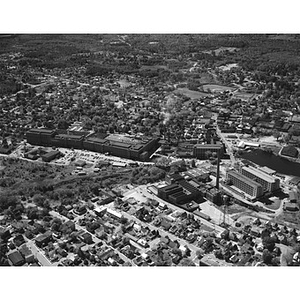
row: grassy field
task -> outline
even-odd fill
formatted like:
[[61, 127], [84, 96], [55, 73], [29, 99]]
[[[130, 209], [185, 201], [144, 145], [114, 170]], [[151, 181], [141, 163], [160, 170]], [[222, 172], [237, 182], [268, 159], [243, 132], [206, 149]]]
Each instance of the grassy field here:
[[277, 199], [273, 198], [275, 199], [270, 200], [272, 199], [263, 200], [265, 201], [259, 201], [263, 203], [266, 208], [270, 209], [275, 210], [279, 208], [282, 200], [278, 199]]
[[163, 69], [167, 70], [168, 68], [167, 66], [163, 65], [156, 65], [150, 66], [146, 65], [142, 65], [140, 69], [143, 70], [156, 70]]
[[194, 99], [198, 99], [202, 97], [205, 97], [209, 95], [210, 94], [206, 93], [195, 91], [190, 90], [186, 88], [179, 88], [174, 91], [175, 94], [182, 94], [186, 96], [191, 98], [192, 100]]
[[245, 93], [237, 92], [239, 93], [235, 93], [234, 96], [236, 98], [242, 99], [243, 100], [247, 100], [251, 99], [254, 95], [253, 93]]
[[231, 91], [235, 89], [235, 88], [227, 86], [218, 85], [210, 84], [206, 84], [208, 85], [203, 85], [204, 92], [205, 91], [209, 91], [209, 90], [213, 92], [222, 92], [227, 90]]

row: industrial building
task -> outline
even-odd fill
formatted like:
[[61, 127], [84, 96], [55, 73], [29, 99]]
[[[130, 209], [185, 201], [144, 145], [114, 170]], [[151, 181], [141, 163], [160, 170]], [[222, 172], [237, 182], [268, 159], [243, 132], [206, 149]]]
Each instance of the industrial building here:
[[280, 187], [280, 180], [271, 175], [269, 175], [262, 171], [251, 166], [245, 167], [247, 166], [243, 166], [240, 170], [241, 174], [247, 177], [252, 180], [254, 180], [262, 185], [264, 191], [271, 192], [272, 192], [279, 189]]
[[230, 171], [228, 172], [227, 173], [227, 178], [228, 180], [229, 178], [232, 183], [232, 184], [245, 193], [251, 196], [252, 197], [257, 197], [261, 196], [263, 192], [263, 188], [261, 184], [257, 182], [252, 180], [238, 172], [234, 171]]
[[220, 191], [216, 188], [214, 187], [206, 191], [206, 196], [207, 200], [212, 201], [214, 203], [218, 203], [220, 201], [221, 197]]
[[150, 155], [158, 148], [158, 139], [154, 139], [149, 137], [135, 137], [118, 134], [110, 134], [100, 138], [97, 136], [88, 135], [84, 132], [78, 132], [70, 134], [66, 133], [59, 133], [55, 130], [41, 129], [31, 129], [26, 133], [27, 142], [34, 145], [47, 146], [51, 146], [67, 148], [82, 149], [102, 153], [106, 153], [128, 159], [145, 161], [149, 159]]
[[62, 154], [61, 153], [59, 150], [53, 150], [55, 151], [51, 151], [43, 155], [42, 156], [42, 160], [45, 162], [49, 162], [58, 157]]
[[158, 197], [159, 197], [167, 201], [177, 205], [182, 204], [189, 203], [187, 202], [195, 201], [199, 203], [203, 200], [203, 198], [200, 191], [194, 186], [187, 181], [181, 179], [169, 185], [159, 188], [158, 189]]
[[208, 152], [217, 153], [219, 152], [221, 158], [224, 154], [224, 147], [222, 143], [218, 142], [215, 144], [196, 144], [193, 149], [193, 154], [196, 158], [201, 159], [207, 159], [206, 153]]
[[33, 145], [50, 146], [52, 146], [52, 141], [53, 137], [57, 134], [56, 130], [42, 129], [37, 129], [33, 128], [28, 131], [26, 135], [27, 139], [27, 142]]

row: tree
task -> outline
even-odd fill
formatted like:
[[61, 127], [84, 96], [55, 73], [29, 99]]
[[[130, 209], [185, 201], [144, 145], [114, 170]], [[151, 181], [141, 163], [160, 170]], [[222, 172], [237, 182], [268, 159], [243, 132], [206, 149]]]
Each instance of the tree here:
[[272, 264], [273, 255], [272, 254], [268, 249], [264, 249], [262, 256], [262, 258], [263, 262], [267, 264], [268, 265]]
[[69, 122], [65, 121], [67, 120], [61, 119], [63, 120], [59, 120], [58, 125], [58, 129], [66, 129], [70, 126]]
[[266, 237], [262, 238], [262, 242], [265, 248], [269, 251], [273, 251], [275, 246], [275, 242], [274, 238], [269, 236], [264, 236]]
[[206, 151], [205, 152], [205, 158], [208, 159], [212, 156], [212, 152], [208, 150]]
[[44, 206], [46, 203], [46, 199], [43, 195], [39, 194], [37, 194], [33, 196], [33, 199], [32, 199], [34, 203], [38, 206], [44, 207]]
[[278, 139], [281, 135], [279, 131], [278, 130], [274, 130], [273, 133], [274, 139], [275, 137], [278, 142]]

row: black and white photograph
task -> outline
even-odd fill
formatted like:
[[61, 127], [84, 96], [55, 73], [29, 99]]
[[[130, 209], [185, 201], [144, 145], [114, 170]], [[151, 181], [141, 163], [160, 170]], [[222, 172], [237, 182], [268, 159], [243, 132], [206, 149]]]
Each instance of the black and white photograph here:
[[[77, 276], [91, 277], [109, 270], [124, 276], [142, 268], [142, 274], [167, 270], [175, 271], [176, 277], [222, 271], [225, 277], [229, 270], [284, 269], [300, 265], [300, 33], [296, 28], [288, 31], [261, 29], [239, 31], [239, 24], [229, 30], [222, 22], [215, 30], [191, 26], [190, 30], [166, 27], [151, 29], [127, 28], [120, 24], [112, 30], [75, 24], [75, 28], [70, 30], [58, 27], [41, 30], [32, 22], [24, 32], [21, 24], [14, 30], [1, 30], [0, 39], [0, 268], [3, 275], [10, 270], [54, 270], [53, 277], [63, 269], [74, 269]], [[141, 276], [138, 270], [133, 276]]]

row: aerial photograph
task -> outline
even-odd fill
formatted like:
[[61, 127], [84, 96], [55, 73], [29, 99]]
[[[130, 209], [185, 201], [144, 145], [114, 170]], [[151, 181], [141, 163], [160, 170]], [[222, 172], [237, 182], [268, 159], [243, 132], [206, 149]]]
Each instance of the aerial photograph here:
[[300, 34], [139, 34], [116, 34], [23, 34], [0, 34], [0, 266], [144, 267], [148, 266], [183, 267], [213, 267], [300, 266]]

